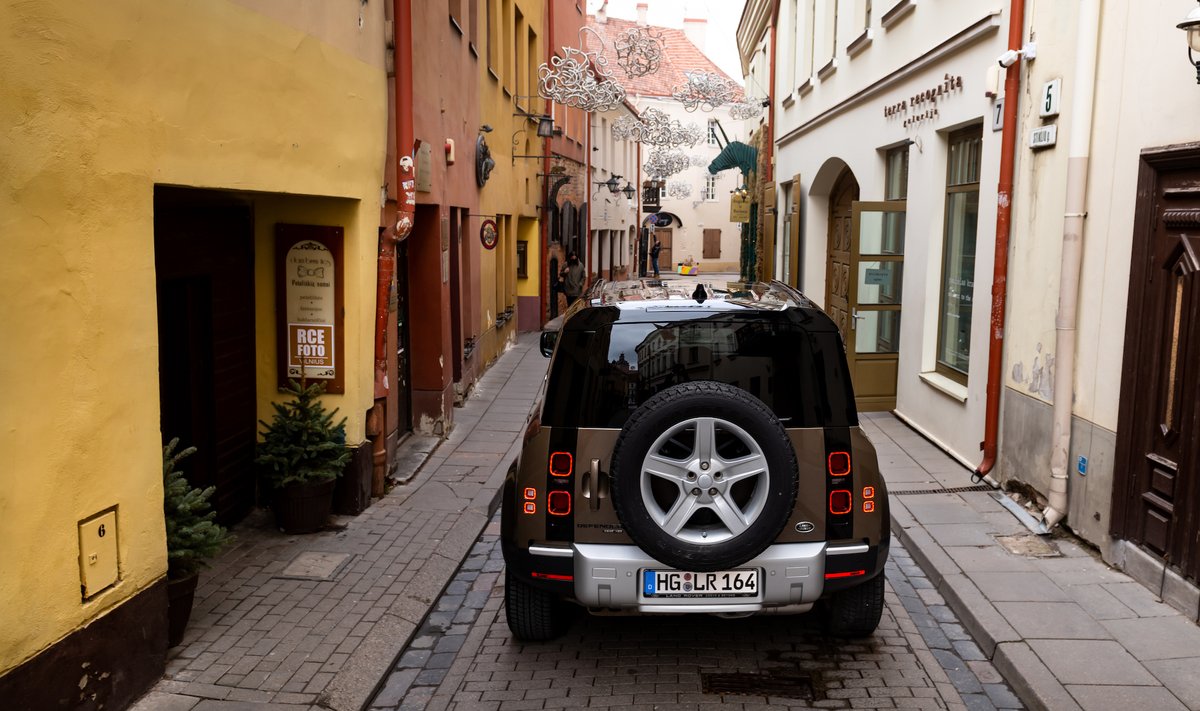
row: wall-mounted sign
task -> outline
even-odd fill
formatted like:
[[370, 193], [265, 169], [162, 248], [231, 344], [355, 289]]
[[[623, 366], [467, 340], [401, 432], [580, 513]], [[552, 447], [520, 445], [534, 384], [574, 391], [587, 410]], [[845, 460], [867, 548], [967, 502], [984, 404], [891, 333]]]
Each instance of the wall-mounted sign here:
[[342, 254], [343, 230], [339, 227], [285, 224], [276, 224], [276, 306], [278, 377], [280, 387], [286, 386], [288, 380], [324, 381], [327, 393], [344, 393], [343, 321], [344, 297]]
[[993, 103], [992, 112], [993, 124], [992, 128], [993, 132], [998, 132], [1003, 130], [1004, 109], [1004, 102], [1003, 98], [998, 98]]
[[415, 180], [417, 192], [430, 192], [432, 185], [432, 145], [426, 142], [422, 142], [416, 151], [416, 173]]
[[1057, 137], [1057, 124], [1051, 124], [1049, 125], [1040, 127], [1031, 132], [1030, 143], [1030, 148], [1045, 148], [1055, 145]]
[[497, 246], [498, 240], [498, 231], [496, 222], [491, 219], [484, 220], [480, 228], [480, 240], [483, 247], [489, 250], [493, 250]]
[[884, 106], [884, 118], [890, 118], [902, 115], [906, 116], [903, 123], [905, 127], [939, 117], [939, 112], [936, 103], [952, 93], [961, 92], [963, 85], [963, 79], [961, 75], [955, 75], [945, 74], [942, 83], [936, 86], [916, 93], [909, 97], [893, 104]]
[[1043, 84], [1039, 109], [1039, 117], [1046, 118], [1059, 115], [1059, 101], [1061, 93], [1062, 78], [1057, 78]]
[[750, 200], [749, 196], [741, 196], [735, 194], [731, 195], [729, 222], [746, 223], [750, 221]]

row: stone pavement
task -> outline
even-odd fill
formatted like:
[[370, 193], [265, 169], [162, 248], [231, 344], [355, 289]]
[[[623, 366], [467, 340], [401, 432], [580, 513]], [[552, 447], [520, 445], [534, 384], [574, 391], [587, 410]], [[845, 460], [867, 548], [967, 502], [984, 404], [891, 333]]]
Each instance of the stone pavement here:
[[[687, 710], [702, 709], [841, 708], [1018, 709], [1021, 704], [934, 591], [932, 585], [900, 545], [894, 548], [886, 570], [889, 586], [883, 619], [876, 635], [863, 641], [823, 637], [814, 616], [761, 617], [726, 620], [708, 616], [592, 617], [581, 613], [565, 637], [549, 643], [518, 643], [510, 637], [503, 611], [503, 562], [497, 539], [498, 517], [485, 530], [455, 578], [370, 705], [372, 711], [431, 709], [495, 710], [600, 707]], [[735, 693], [713, 687], [732, 678], [745, 685]]]
[[891, 495], [893, 530], [990, 660], [1030, 708], [1060, 711], [1138, 708], [1159, 711], [1200, 708], [1200, 628], [1127, 575], [1104, 564], [1096, 553], [1063, 533], [1047, 538], [1034, 536], [987, 491], [952, 491], [971, 485], [969, 471], [889, 413], [864, 414], [863, 425], [876, 447]]
[[132, 707], [138, 711], [218, 711], [315, 708], [355, 711], [366, 703], [460, 565], [497, 506], [501, 481], [518, 453], [525, 418], [549, 364], [537, 349], [537, 334], [527, 334], [483, 375], [468, 401], [454, 412], [454, 427], [444, 442], [430, 455], [420, 473], [379, 500], [357, 517], [343, 519], [343, 529], [293, 537], [274, 531], [261, 513], [234, 528], [237, 540], [202, 576], [185, 642], [170, 651], [165, 678]]

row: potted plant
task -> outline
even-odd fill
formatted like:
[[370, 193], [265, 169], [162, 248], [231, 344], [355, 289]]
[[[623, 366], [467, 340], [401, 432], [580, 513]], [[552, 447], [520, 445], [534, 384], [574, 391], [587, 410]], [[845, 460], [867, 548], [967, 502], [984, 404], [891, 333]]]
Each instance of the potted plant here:
[[178, 438], [173, 438], [163, 449], [164, 513], [168, 559], [168, 639], [170, 647], [178, 645], [182, 640], [192, 607], [200, 568], [206, 566], [206, 560], [217, 553], [229, 538], [228, 531], [213, 521], [215, 514], [209, 500], [216, 487], [201, 489], [192, 487], [182, 472], [176, 469], [176, 463], [197, 451], [194, 446], [177, 453], [173, 452], [178, 445]]
[[316, 531], [324, 526], [331, 510], [334, 485], [352, 454], [345, 446], [345, 417], [335, 425], [332, 418], [338, 411], [327, 412], [319, 398], [325, 384], [317, 383], [310, 385], [290, 381], [286, 391], [294, 397], [291, 401], [273, 404], [275, 411], [271, 424], [259, 421], [265, 428], [255, 461], [262, 471], [264, 482], [271, 488], [271, 503], [279, 528], [288, 533], [304, 533]]

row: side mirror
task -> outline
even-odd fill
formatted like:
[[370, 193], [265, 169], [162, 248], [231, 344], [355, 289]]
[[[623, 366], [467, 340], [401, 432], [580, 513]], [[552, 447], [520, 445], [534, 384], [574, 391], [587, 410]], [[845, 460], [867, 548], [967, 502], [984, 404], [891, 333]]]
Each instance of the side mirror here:
[[557, 340], [559, 333], [558, 331], [542, 331], [540, 339], [540, 351], [543, 356], [549, 358], [552, 356]]

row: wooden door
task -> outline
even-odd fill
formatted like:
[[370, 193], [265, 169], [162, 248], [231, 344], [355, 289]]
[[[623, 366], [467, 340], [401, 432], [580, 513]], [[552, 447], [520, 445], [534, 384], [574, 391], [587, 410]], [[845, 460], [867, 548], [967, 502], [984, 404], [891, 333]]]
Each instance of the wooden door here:
[[660, 270], [660, 274], [667, 273], [674, 273], [676, 269], [672, 260], [672, 240], [673, 232], [672, 228], [655, 228], [655, 234], [661, 243], [661, 248], [658, 261]]
[[1200, 579], [1200, 339], [1200, 167], [1200, 144], [1183, 150], [1153, 151], [1143, 154], [1140, 168], [1124, 349], [1113, 502], [1112, 533], [1138, 544], [1194, 581]]
[[852, 173], [847, 169], [838, 180], [830, 196], [830, 211], [828, 229], [826, 287], [825, 310], [840, 330], [849, 355], [853, 335], [849, 327], [850, 305], [850, 263], [852, 243], [852, 205], [858, 199], [859, 187]]
[[395, 283], [396, 315], [396, 384], [393, 390], [396, 394], [397, 429], [400, 434], [411, 430], [411, 382], [409, 356], [409, 266], [408, 253], [409, 243], [407, 239], [400, 242], [396, 248], [396, 279]]
[[705, 228], [703, 231], [703, 244], [702, 249], [703, 259], [720, 259], [721, 255], [721, 229]]
[[256, 438], [256, 406], [253, 250], [253, 222], [248, 207], [216, 204], [177, 204], [156, 198], [154, 235], [157, 288], [161, 429], [164, 442], [179, 436], [181, 448], [194, 445], [198, 451], [181, 465], [193, 487], [216, 486], [212, 502], [220, 520], [227, 523], [240, 519], [255, 503], [255, 475], [253, 461]]
[[895, 409], [904, 258], [906, 203], [902, 201], [876, 202], [852, 202], [852, 240], [849, 258], [849, 326], [852, 336], [845, 342], [858, 411], [889, 411]]

